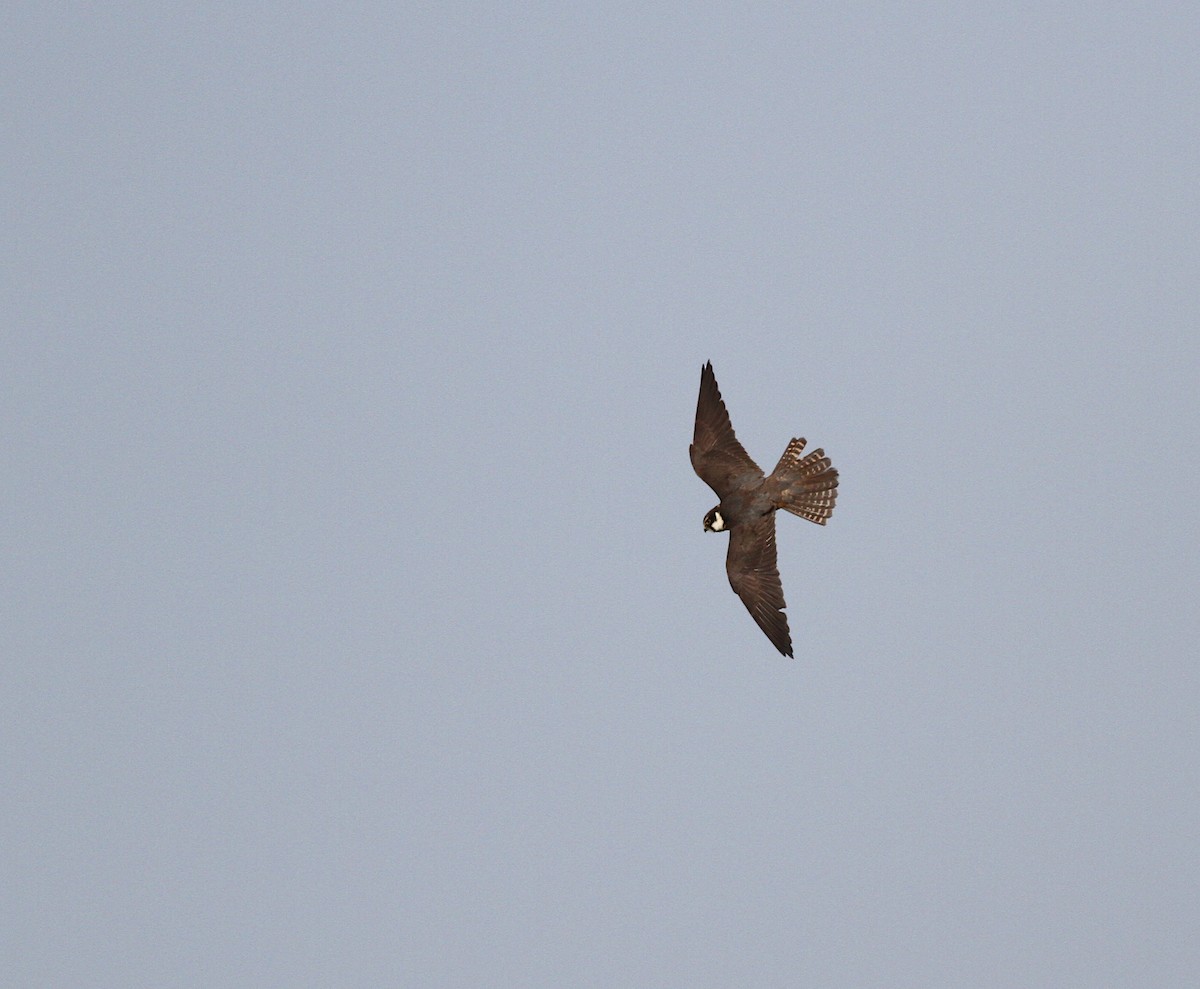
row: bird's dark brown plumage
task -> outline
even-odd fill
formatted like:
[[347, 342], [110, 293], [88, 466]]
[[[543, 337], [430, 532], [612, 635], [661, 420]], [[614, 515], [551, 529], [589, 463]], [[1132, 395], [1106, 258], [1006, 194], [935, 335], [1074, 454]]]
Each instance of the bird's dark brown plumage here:
[[775, 512], [779, 507], [823, 526], [832, 514], [839, 475], [821, 449], [802, 457], [805, 439], [792, 439], [772, 474], [767, 478], [738, 442], [709, 361], [702, 370], [693, 441], [688, 450], [696, 473], [722, 500], [705, 518], [705, 528], [728, 529], [730, 536], [726, 562], [728, 581], [760, 628], [783, 655], [792, 657], [793, 651], [778, 568], [775, 533]]
[[694, 430], [694, 438], [689, 450], [692, 464], [697, 474], [721, 497], [736, 485], [752, 479], [761, 481], [764, 473], [749, 456], [737, 439], [718, 388], [710, 361], [703, 367]]

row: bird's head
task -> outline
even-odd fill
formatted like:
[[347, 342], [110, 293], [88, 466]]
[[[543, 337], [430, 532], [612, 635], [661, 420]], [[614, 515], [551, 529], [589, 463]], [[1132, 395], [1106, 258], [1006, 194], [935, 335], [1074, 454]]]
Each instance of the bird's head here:
[[719, 505], [708, 512], [704, 518], [703, 526], [705, 531], [720, 532], [726, 529], [725, 521], [719, 510]]

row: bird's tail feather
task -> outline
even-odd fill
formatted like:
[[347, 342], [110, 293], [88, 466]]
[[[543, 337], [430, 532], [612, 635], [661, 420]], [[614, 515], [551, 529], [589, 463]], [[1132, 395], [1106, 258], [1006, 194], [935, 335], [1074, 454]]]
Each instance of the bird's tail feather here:
[[821, 448], [801, 457], [806, 441], [803, 437], [791, 440], [771, 476], [777, 487], [776, 507], [823, 526], [832, 514], [837, 494], [838, 472]]

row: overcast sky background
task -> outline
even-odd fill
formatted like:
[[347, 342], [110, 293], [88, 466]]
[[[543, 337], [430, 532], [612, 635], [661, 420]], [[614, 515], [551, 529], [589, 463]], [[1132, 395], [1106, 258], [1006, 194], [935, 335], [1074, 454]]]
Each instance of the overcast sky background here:
[[[6, 216], [2, 382], [0, 951], [10, 984], [57, 986], [1187, 986], [1200, 968], [1200, 550], [1197, 521], [1200, 408], [1200, 22], [1190, 4], [456, 4], [14, 5], [3, 14]], [[778, 546], [797, 659], [779, 657], [726, 584], [725, 537], [701, 532], [714, 498], [687, 461], [701, 363], [710, 358], [743, 445], [768, 468], [794, 434], [825, 448], [842, 474], [838, 509], [827, 528], [781, 517]]]

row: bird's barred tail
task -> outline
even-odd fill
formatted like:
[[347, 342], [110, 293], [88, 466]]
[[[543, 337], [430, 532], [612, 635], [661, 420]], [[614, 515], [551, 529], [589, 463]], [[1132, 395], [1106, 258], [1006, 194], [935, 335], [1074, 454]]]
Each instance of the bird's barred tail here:
[[837, 494], [838, 472], [822, 449], [817, 449], [805, 456], [801, 456], [807, 440], [795, 437], [789, 443], [771, 476], [771, 480], [778, 486], [777, 507], [823, 526], [832, 514]]

